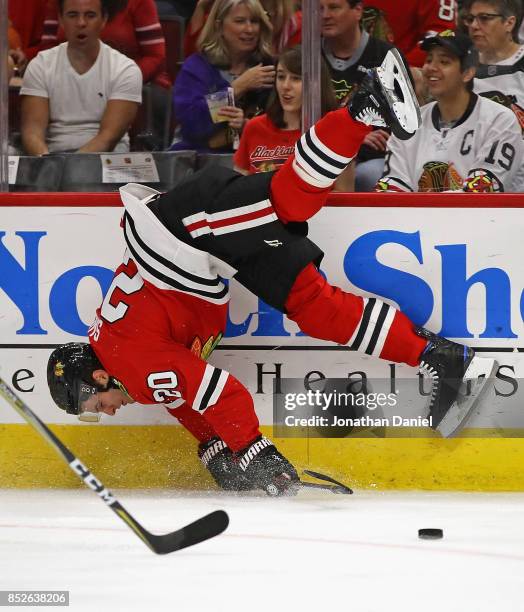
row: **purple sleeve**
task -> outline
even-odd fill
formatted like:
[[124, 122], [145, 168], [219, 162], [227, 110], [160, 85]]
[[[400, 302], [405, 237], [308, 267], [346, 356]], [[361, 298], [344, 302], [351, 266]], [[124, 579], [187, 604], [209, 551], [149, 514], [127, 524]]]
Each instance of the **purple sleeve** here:
[[175, 83], [173, 91], [173, 104], [176, 121], [180, 125], [184, 140], [193, 141], [200, 144], [207, 144], [207, 141], [223, 124], [213, 124], [204, 95], [227, 88], [228, 84], [220, 75], [220, 73], [199, 54], [194, 54], [184, 62]]

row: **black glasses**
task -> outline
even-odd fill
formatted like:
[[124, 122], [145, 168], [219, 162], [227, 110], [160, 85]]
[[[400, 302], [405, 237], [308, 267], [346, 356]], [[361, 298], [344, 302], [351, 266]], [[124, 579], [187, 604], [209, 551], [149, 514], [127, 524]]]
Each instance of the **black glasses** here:
[[505, 16], [501, 14], [489, 13], [480, 13], [476, 15], [471, 14], [465, 15], [462, 19], [463, 23], [469, 26], [473, 24], [476, 19], [479, 24], [484, 25], [496, 18], [499, 17], [503, 18]]

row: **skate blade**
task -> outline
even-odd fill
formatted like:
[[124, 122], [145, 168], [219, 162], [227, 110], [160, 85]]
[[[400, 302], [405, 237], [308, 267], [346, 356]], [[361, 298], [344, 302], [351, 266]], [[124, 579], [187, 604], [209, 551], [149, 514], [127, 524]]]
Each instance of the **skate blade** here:
[[[376, 68], [376, 74], [383, 88], [383, 92], [387, 99], [395, 116], [404, 130], [409, 134], [413, 134], [421, 125], [421, 114], [419, 105], [408, 73], [398, 49], [390, 49], [386, 55], [381, 66]], [[395, 82], [402, 95], [403, 99], [400, 98], [395, 88]]]
[[469, 391], [465, 394], [460, 394], [450, 408], [442, 420], [436, 428], [440, 432], [442, 436], [447, 438], [452, 437], [460, 431], [476, 405], [482, 393], [485, 389], [490, 388], [488, 384], [493, 377], [498, 365], [496, 359], [486, 358], [474, 357], [464, 374], [463, 381], [465, 384], [464, 389]]

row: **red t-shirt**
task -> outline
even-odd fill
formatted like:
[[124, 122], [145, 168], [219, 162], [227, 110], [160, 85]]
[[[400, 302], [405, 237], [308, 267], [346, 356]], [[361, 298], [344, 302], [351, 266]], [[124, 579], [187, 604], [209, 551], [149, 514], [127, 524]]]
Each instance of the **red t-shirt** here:
[[40, 41], [42, 35], [46, 4], [46, 0], [9, 0], [8, 5], [8, 16], [21, 38], [21, 46], [29, 60], [37, 54]]
[[365, 0], [365, 4], [379, 9], [383, 11], [386, 19], [393, 32], [395, 45], [404, 53], [410, 65], [415, 66], [422, 66], [426, 53], [419, 48], [418, 44], [428, 32], [438, 32], [450, 29], [455, 29], [457, 21], [457, 0], [402, 0]]
[[265, 113], [250, 120], [245, 126], [240, 142], [239, 148], [235, 154], [234, 159], [235, 166], [247, 171], [251, 174], [270, 171], [274, 170], [281, 166], [294, 151], [295, 142], [301, 137], [301, 130], [285, 130], [276, 127]]
[[170, 413], [201, 442], [218, 435], [235, 451], [245, 447], [260, 434], [251, 396], [242, 384], [228, 372], [212, 367], [206, 360], [220, 340], [226, 325], [227, 304], [214, 304], [179, 291], [160, 288], [139, 276], [135, 261], [126, 257], [115, 273], [112, 285], [88, 333], [91, 346], [107, 371], [121, 382], [134, 400], [143, 404], [164, 405]]

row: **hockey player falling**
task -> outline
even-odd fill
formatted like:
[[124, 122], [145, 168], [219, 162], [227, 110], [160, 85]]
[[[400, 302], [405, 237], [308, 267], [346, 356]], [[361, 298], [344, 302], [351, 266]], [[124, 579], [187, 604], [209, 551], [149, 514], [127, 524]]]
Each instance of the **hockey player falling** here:
[[[301, 330], [313, 337], [333, 341], [389, 361], [407, 363], [434, 378], [430, 410], [434, 425], [445, 437], [460, 428], [496, 364], [494, 360], [475, 357], [473, 350], [416, 327], [403, 313], [379, 299], [355, 296], [329, 284], [317, 270], [323, 252], [306, 237], [306, 221], [322, 208], [334, 182], [356, 154], [371, 125], [390, 127], [395, 135], [406, 139], [420, 126], [420, 113], [408, 74], [398, 52], [390, 50], [381, 67], [371, 70], [347, 108], [329, 113], [298, 140], [294, 154], [278, 172], [243, 176], [227, 168], [212, 166], [199, 171], [165, 195], [143, 186], [130, 184], [120, 190], [125, 209], [122, 223], [127, 249], [89, 332], [90, 344], [72, 343], [55, 348], [48, 362], [48, 382], [52, 398], [61, 409], [85, 419], [98, 420], [100, 413], [111, 414], [127, 403], [162, 404], [199, 440], [199, 456], [220, 487], [233, 490], [261, 489], [272, 495], [294, 493], [299, 485], [297, 471], [266, 437], [262, 437], [250, 392], [231, 374], [205, 362], [219, 340], [225, 327], [229, 288], [221, 279], [234, 277], [245, 287], [296, 322]], [[471, 393], [466, 396], [458, 393], [463, 379], [472, 379]]]

